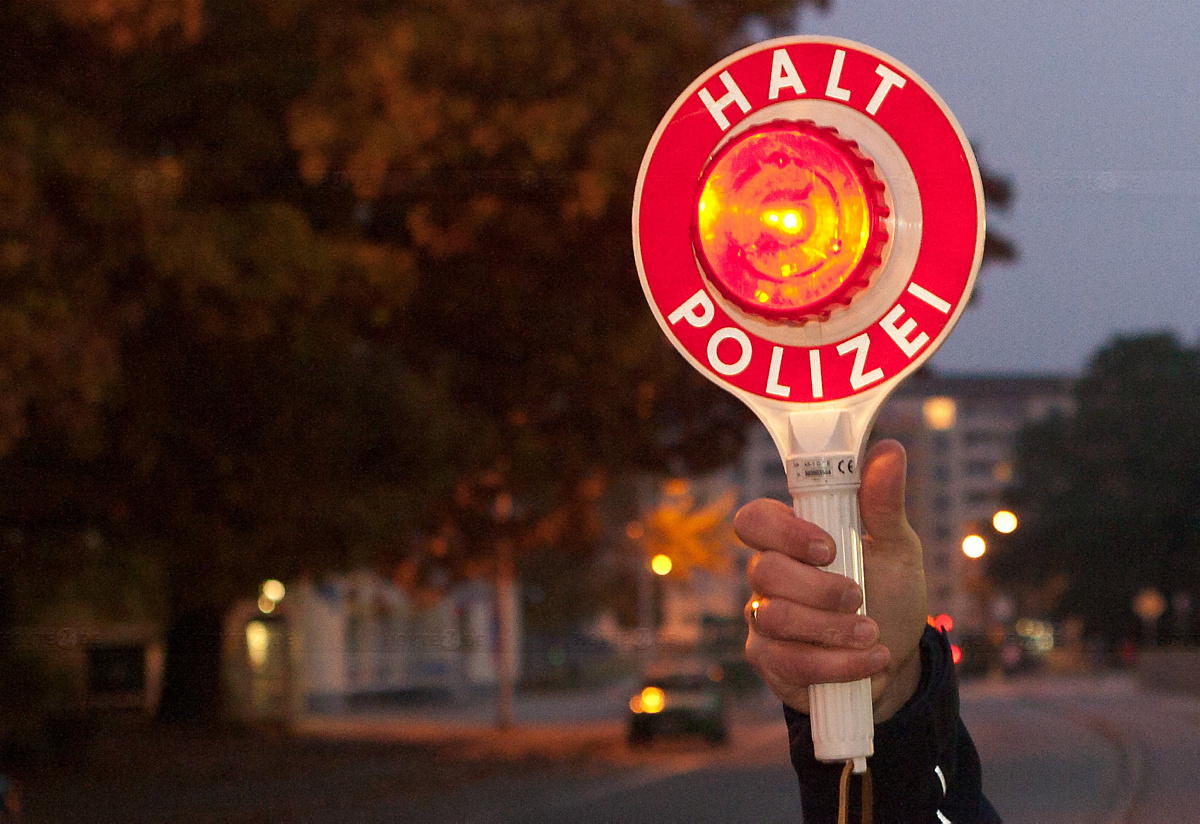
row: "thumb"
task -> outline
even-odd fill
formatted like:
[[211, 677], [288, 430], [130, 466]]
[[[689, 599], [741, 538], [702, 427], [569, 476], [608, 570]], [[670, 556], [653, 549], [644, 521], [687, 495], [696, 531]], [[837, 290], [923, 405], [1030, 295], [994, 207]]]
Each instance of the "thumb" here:
[[904, 447], [896, 440], [882, 440], [871, 447], [866, 458], [860, 493], [860, 507], [864, 529], [878, 549], [881, 543], [894, 544], [905, 544], [915, 537], [907, 519], [905, 507], [906, 475], [907, 460]]

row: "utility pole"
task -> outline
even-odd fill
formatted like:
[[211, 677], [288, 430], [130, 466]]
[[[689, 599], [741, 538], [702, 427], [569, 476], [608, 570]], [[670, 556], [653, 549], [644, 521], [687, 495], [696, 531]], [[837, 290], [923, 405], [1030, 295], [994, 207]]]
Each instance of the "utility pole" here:
[[513, 710], [515, 691], [516, 608], [513, 545], [507, 528], [512, 516], [513, 502], [511, 494], [507, 492], [499, 492], [494, 503], [494, 513], [499, 533], [496, 542], [496, 579], [495, 583], [496, 599], [495, 605], [497, 625], [496, 660], [497, 686], [496, 727], [500, 730], [507, 730], [513, 726]]
[[655, 639], [655, 623], [654, 584], [644, 543], [645, 527], [639, 519], [628, 523], [625, 530], [633, 551], [633, 556], [637, 601], [638, 649], [640, 662], [644, 668], [652, 659]]

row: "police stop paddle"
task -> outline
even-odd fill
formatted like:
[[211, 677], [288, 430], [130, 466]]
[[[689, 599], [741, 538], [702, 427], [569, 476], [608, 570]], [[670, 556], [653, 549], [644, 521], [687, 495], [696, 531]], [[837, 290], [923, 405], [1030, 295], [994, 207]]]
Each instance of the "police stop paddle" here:
[[[696, 369], [749, 405], [763, 422], [779, 450], [797, 513], [833, 535], [838, 555], [828, 569], [863, 582], [857, 491], [863, 446], [882, 401], [902, 379], [916, 370], [947, 338], [967, 303], [982, 259], [985, 224], [982, 184], [974, 154], [957, 121], [935, 92], [907, 66], [867, 46], [835, 38], [787, 37], [751, 46], [712, 66], [680, 95], [662, 119], [647, 148], [639, 174], [633, 208], [633, 245], [646, 300], [667, 338]], [[815, 750], [821, 760], [850, 762], [861, 773], [873, 746], [869, 681], [810, 687]]]

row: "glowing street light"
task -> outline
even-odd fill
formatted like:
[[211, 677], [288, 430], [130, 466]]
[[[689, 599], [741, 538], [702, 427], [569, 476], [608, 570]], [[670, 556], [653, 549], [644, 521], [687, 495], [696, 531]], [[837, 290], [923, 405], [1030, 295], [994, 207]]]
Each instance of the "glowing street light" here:
[[664, 554], [659, 554], [654, 556], [651, 562], [651, 567], [654, 573], [660, 576], [665, 576], [672, 570], [673, 564], [670, 558]]
[[267, 579], [262, 585], [257, 603], [259, 610], [264, 614], [269, 614], [273, 612], [280, 601], [284, 598], [286, 591], [284, 585], [279, 581], [275, 579]]
[[980, 535], [970, 535], [965, 537], [962, 543], [962, 551], [968, 558], [977, 559], [981, 557], [985, 554], [987, 549], [985, 540]]
[[249, 622], [245, 629], [247, 652], [252, 668], [257, 671], [262, 669], [266, 662], [270, 640], [270, 632], [266, 624], [257, 620]]
[[923, 415], [928, 428], [937, 431], [946, 431], [951, 429], [955, 426], [957, 409], [955, 399], [948, 397], [930, 397], [923, 403]]
[[998, 532], [1004, 534], [1010, 534], [1018, 527], [1018, 520], [1015, 514], [1009, 511], [1002, 510], [996, 512], [993, 517], [992, 522], [993, 528]]
[[286, 593], [285, 587], [280, 581], [273, 579], [268, 579], [262, 586], [262, 595], [274, 602], [277, 603], [283, 599]]

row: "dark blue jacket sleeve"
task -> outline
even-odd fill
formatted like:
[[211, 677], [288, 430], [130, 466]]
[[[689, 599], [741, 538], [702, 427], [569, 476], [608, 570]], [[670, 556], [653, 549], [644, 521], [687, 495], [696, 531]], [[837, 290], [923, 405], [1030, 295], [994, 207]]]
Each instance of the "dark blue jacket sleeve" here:
[[[875, 754], [868, 761], [872, 779], [874, 820], [881, 823], [990, 824], [1001, 820], [982, 793], [981, 768], [977, 751], [959, 716], [958, 684], [947, 638], [928, 626], [921, 640], [922, 676], [915, 695], [891, 718], [875, 727]], [[838, 786], [843, 764], [825, 764], [815, 759], [808, 716], [785, 707], [792, 762], [799, 778], [804, 821], [810, 824], [836, 823], [838, 812]], [[848, 821], [860, 821], [859, 780], [853, 780]]]

